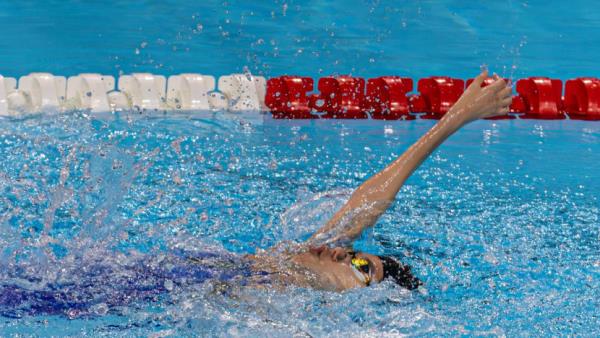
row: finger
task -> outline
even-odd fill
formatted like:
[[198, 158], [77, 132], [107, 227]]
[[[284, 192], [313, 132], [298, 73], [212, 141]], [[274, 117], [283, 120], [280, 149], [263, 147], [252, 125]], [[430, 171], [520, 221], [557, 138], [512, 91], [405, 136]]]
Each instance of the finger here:
[[474, 86], [480, 87], [485, 79], [488, 77], [488, 69], [484, 70], [476, 77], [472, 83], [473, 87]]
[[512, 92], [512, 88], [508, 87], [505, 87], [499, 91], [498, 96], [500, 99], [504, 99], [505, 98], [511, 96]]
[[506, 97], [508, 98], [504, 98], [501, 102], [501, 104], [503, 107], [507, 107], [511, 105], [512, 103], [512, 97]]
[[492, 84], [487, 87], [489, 87], [495, 92], [497, 92], [505, 87], [506, 87], [506, 82], [505, 80], [498, 77]]
[[495, 117], [499, 116], [508, 115], [509, 111], [509, 110], [507, 107], [496, 110], [494, 113], [491, 113], [486, 116], [487, 118], [491, 117]]

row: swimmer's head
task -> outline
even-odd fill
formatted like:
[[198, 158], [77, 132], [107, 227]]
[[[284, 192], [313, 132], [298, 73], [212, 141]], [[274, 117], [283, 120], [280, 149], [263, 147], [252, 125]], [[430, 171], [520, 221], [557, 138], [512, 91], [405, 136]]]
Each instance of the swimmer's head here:
[[293, 261], [311, 271], [315, 277], [315, 286], [327, 289], [342, 290], [359, 287], [365, 287], [382, 281], [388, 277], [399, 285], [409, 289], [415, 289], [420, 283], [412, 274], [409, 267], [398, 263], [395, 259], [385, 256], [377, 256], [362, 252], [357, 252], [339, 247], [332, 249], [324, 246], [310, 248], [307, 252], [294, 256]]
[[387, 256], [378, 256], [382, 263], [384, 272], [383, 279], [391, 279], [397, 284], [401, 286], [410, 290], [413, 290], [419, 287], [422, 283], [417, 277], [413, 275], [410, 266], [403, 264], [394, 258]]
[[384, 275], [383, 266], [381, 261], [377, 256], [359, 252], [356, 253], [350, 250], [344, 248], [338, 247], [332, 249], [326, 246], [321, 246], [317, 247], [312, 247], [306, 252], [296, 255], [292, 259], [295, 263], [305, 268], [311, 272], [310, 285], [317, 288], [324, 289], [341, 291], [342, 290], [367, 286], [382, 280]]

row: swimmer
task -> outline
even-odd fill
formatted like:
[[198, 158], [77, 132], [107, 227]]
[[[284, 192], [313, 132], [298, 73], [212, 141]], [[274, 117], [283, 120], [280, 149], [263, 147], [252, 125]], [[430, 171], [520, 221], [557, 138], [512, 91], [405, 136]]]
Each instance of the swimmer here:
[[281, 272], [283, 265], [273, 261], [273, 257], [267, 254], [249, 256], [254, 262], [255, 269], [279, 273], [283, 282], [322, 289], [339, 291], [352, 288], [368, 286], [389, 278], [404, 288], [415, 289], [422, 283], [411, 273], [410, 267], [391, 257], [379, 256], [352, 250], [352, 244], [364, 230], [374, 225], [382, 214], [390, 207], [403, 184], [428, 156], [450, 136], [463, 126], [475, 120], [507, 114], [512, 100], [510, 85], [496, 75], [493, 76], [494, 82], [485, 87], [480, 87], [489, 74], [484, 70], [473, 82], [449, 111], [434, 126], [406, 151], [385, 168], [368, 179], [353, 192], [349, 200], [328, 222], [303, 244], [282, 254], [276, 258], [288, 263]]
[[[256, 287], [284, 287], [292, 285], [335, 291], [369, 286], [388, 279], [407, 289], [417, 289], [421, 282], [411, 273], [411, 269], [394, 258], [353, 251], [352, 245], [365, 229], [372, 227], [383, 213], [390, 207], [403, 184], [425, 159], [451, 135], [469, 122], [482, 118], [508, 114], [511, 98], [511, 88], [505, 81], [494, 75], [494, 82], [482, 89], [481, 85], [489, 74], [485, 71], [478, 76], [444, 117], [403, 154], [384, 169], [368, 179], [354, 191], [349, 200], [328, 222], [305, 242], [300, 244], [280, 243], [270, 250], [243, 257], [215, 249], [202, 252], [187, 252], [174, 248], [167, 252], [158, 250], [156, 254], [131, 254], [127, 256], [114, 253], [74, 255], [58, 264], [31, 261], [23, 267], [19, 262], [0, 262], [0, 317], [20, 317], [24, 315], [57, 314], [76, 316], [105, 313], [139, 301], [154, 301], [176, 290], [183, 290], [207, 282], [212, 283], [214, 292], [227, 293], [233, 287], [247, 286]], [[48, 280], [39, 276], [55, 276]]]

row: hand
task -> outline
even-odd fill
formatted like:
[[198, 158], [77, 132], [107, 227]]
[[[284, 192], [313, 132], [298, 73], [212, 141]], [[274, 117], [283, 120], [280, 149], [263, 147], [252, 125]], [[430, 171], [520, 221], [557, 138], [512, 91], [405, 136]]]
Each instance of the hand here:
[[493, 77], [495, 81], [491, 84], [482, 88], [481, 85], [488, 76], [488, 71], [486, 70], [474, 79], [474, 80], [451, 109], [448, 115], [459, 116], [465, 124], [478, 119], [492, 117], [502, 115], [506, 115], [509, 111], [509, 106], [512, 102], [512, 98], [511, 94], [512, 90], [506, 81], [495, 75]]

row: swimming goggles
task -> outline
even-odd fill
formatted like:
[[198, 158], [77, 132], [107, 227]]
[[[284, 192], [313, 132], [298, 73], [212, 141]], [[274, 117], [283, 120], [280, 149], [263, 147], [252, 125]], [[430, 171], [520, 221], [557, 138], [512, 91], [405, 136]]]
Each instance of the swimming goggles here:
[[370, 264], [369, 266], [369, 261], [363, 258], [356, 257], [356, 252], [350, 252], [352, 257], [351, 262], [352, 267], [355, 274], [366, 286], [369, 286], [372, 280], [371, 271]]

